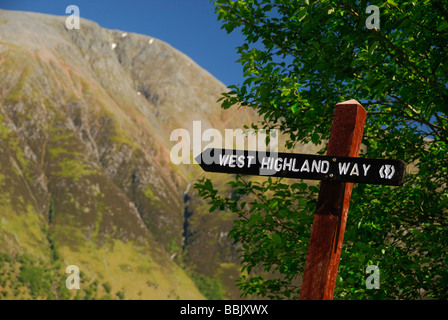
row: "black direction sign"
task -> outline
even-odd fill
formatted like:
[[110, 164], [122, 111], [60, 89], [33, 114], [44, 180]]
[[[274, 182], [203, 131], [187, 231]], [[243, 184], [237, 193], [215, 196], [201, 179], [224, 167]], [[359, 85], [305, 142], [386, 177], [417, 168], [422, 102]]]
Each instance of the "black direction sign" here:
[[286, 153], [280, 153], [212, 148], [208, 148], [195, 158], [204, 171], [221, 173], [279, 177], [315, 180], [372, 184], [389, 185], [397, 186], [402, 185], [405, 173], [405, 163], [400, 160], [374, 159], [351, 157], [344, 157]]

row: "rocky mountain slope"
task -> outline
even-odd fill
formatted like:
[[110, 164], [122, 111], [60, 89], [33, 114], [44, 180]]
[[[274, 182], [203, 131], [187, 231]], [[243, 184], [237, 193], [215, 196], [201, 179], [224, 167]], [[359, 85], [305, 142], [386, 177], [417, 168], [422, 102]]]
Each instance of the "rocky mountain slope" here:
[[[65, 18], [41, 14], [0, 10], [0, 298], [56, 298], [203, 299], [205, 293], [197, 288], [207, 283], [223, 298], [239, 298], [233, 281], [238, 275], [237, 254], [226, 236], [233, 217], [226, 215], [210, 216], [198, 200], [191, 185], [203, 173], [198, 165], [173, 165], [170, 160], [170, 150], [174, 144], [169, 135], [175, 128], [184, 128], [192, 132], [193, 121], [201, 121], [203, 130], [210, 126], [224, 132], [225, 128], [239, 128], [254, 121], [255, 116], [245, 109], [221, 110], [216, 101], [226, 87], [185, 55], [160, 40], [147, 36], [102, 28], [96, 23], [82, 19], [80, 30], [68, 30], [65, 25]], [[81, 272], [81, 290], [69, 290], [65, 288], [67, 265], [77, 265]]]

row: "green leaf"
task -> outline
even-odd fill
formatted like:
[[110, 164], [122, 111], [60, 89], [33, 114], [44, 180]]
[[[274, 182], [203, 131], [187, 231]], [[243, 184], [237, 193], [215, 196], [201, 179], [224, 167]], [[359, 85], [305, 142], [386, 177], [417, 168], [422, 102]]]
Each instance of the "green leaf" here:
[[278, 245], [281, 245], [282, 244], [282, 240], [280, 236], [276, 233], [275, 232], [272, 236], [273, 241]]

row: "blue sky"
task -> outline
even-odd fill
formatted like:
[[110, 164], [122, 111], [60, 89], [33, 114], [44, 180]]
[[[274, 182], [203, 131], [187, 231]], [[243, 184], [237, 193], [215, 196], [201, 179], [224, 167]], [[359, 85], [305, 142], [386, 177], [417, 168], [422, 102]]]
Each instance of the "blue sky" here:
[[243, 39], [241, 35], [235, 34], [228, 35], [221, 27], [221, 23], [214, 12], [214, 5], [208, 0], [72, 0], [68, 1], [62, 0], [0, 0], [0, 9], [40, 12], [57, 15], [67, 15], [65, 11], [66, 7], [73, 4], [80, 8], [80, 17], [95, 21], [103, 27], [107, 28], [139, 33], [154, 37], [166, 42], [189, 56], [201, 66], [207, 70], [226, 85], [242, 83], [242, 67], [235, 62], [238, 58], [235, 47], [242, 43]]

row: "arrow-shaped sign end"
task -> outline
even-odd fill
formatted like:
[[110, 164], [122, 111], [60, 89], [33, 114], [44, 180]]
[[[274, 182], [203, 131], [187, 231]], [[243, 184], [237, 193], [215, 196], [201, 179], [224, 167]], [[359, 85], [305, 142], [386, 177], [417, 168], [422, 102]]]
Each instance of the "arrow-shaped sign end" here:
[[209, 158], [214, 156], [216, 152], [217, 149], [213, 148], [207, 148], [193, 159], [200, 165], [203, 170], [209, 172], [209, 171], [213, 171], [212, 168], [209, 163], [211, 161], [205, 161], [204, 157]]

